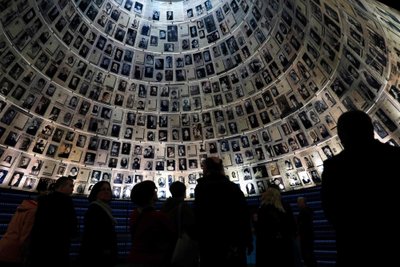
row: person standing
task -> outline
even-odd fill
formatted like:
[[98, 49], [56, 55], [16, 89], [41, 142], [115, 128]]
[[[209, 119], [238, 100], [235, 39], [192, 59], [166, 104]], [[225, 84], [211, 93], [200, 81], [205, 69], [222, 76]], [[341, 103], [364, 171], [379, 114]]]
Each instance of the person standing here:
[[[161, 208], [161, 211], [167, 213], [173, 222], [176, 233], [185, 233], [192, 239], [196, 239], [195, 231], [195, 227], [194, 214], [192, 209], [184, 200], [186, 191], [186, 187], [184, 183], [179, 181], [175, 181], [169, 186], [172, 197], [167, 198], [167, 199]], [[184, 266], [186, 267], [194, 267], [198, 266], [198, 255], [196, 258], [197, 251], [193, 251], [193, 257], [191, 257], [192, 260], [190, 265]], [[183, 266], [176, 266], [179, 267], [183, 267]]]
[[[22, 203], [17, 207], [16, 211], [8, 225], [6, 232], [0, 241], [0, 265], [3, 267], [18, 267], [22, 266], [26, 263], [27, 251], [29, 246], [31, 230], [33, 225], [37, 207], [37, 200], [33, 199], [22, 200]], [[46, 193], [46, 184], [39, 184], [36, 190], [38, 191], [38, 199]]]
[[294, 245], [294, 237], [295, 229], [293, 221], [293, 216], [290, 209], [285, 206], [281, 199], [281, 195], [279, 189], [274, 186], [269, 186], [261, 197], [261, 205], [258, 210], [255, 223], [256, 239], [256, 267], [262, 267], [266, 266], [273, 267], [292, 267], [296, 266], [296, 253]]
[[192, 237], [195, 237], [195, 231], [194, 227], [195, 225], [194, 218], [194, 214], [192, 208], [183, 200], [185, 199], [186, 187], [184, 183], [179, 181], [175, 181], [169, 186], [172, 197], [167, 198], [167, 199], [162, 206], [161, 210], [169, 215], [173, 221], [176, 228], [178, 224], [177, 220], [178, 218], [178, 210], [180, 207], [181, 211], [182, 229]]
[[131, 191], [131, 200], [136, 206], [131, 215], [130, 220], [130, 227], [132, 242], [132, 247], [128, 259], [129, 266], [134, 267], [165, 267], [169, 266], [176, 237], [172, 222], [166, 213], [155, 210], [155, 203], [157, 199], [157, 190], [155, 183], [149, 180], [145, 180], [136, 184]]
[[35, 214], [37, 207], [37, 201], [32, 199], [28, 200], [23, 200], [21, 204], [18, 206], [16, 211], [13, 217], [8, 226], [6, 233], [0, 241], [0, 260], [1, 266], [16, 266], [23, 266], [26, 249], [34, 219]]
[[250, 216], [245, 197], [239, 186], [229, 180], [225, 175], [222, 160], [216, 157], [209, 157], [202, 162], [203, 174], [203, 178], [198, 179], [198, 183], [195, 189], [194, 209], [195, 213], [196, 229], [198, 236], [200, 255], [200, 267], [219, 266], [229, 266], [233, 267], [240, 266], [247, 266], [246, 255], [246, 248], [250, 254], [253, 249], [252, 245], [251, 224]]
[[115, 265], [117, 260], [117, 238], [115, 230], [116, 221], [112, 214], [112, 210], [109, 204], [112, 198], [111, 187], [109, 182], [105, 181], [100, 181], [94, 185], [88, 197], [90, 204], [84, 218], [84, 228], [80, 253], [80, 258], [82, 266], [110, 267]]
[[297, 223], [300, 246], [301, 255], [306, 266], [309, 267], [317, 267], [317, 262], [314, 256], [314, 241], [313, 218], [313, 210], [308, 206], [304, 197], [297, 197], [297, 204], [299, 208], [299, 213], [297, 219]]
[[324, 161], [324, 169], [322, 175], [321, 200], [325, 216], [335, 229], [336, 233], [337, 259], [337, 266], [390, 266], [398, 260], [397, 247], [388, 242], [388, 238], [399, 236], [399, 219], [396, 212], [398, 210], [397, 187], [386, 183], [399, 176], [398, 169], [400, 154], [400, 149], [380, 142], [374, 139], [374, 128], [370, 117], [365, 112], [358, 110], [354, 110], [343, 113], [339, 118], [337, 126], [338, 136], [344, 148], [342, 152]]
[[69, 254], [71, 239], [77, 235], [78, 229], [77, 219], [71, 196], [74, 186], [73, 179], [68, 177], [63, 176], [56, 181], [54, 187], [54, 191], [43, 197], [39, 201], [34, 223], [32, 229], [28, 260], [28, 265], [35, 267], [37, 266], [48, 267], [56, 266], [61, 267], [65, 267], [69, 266]]

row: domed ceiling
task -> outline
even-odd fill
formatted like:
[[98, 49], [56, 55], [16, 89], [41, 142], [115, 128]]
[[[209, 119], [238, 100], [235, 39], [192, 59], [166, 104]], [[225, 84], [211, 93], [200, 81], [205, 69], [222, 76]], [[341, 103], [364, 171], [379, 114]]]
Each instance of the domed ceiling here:
[[2, 187], [34, 191], [39, 182], [50, 183], [62, 175], [75, 177], [75, 194], [88, 194], [93, 184], [101, 179], [112, 182], [114, 198], [129, 198], [130, 190], [137, 181], [152, 179], [159, 186], [159, 197], [168, 196], [168, 185], [175, 180], [184, 181], [188, 188], [187, 197], [192, 197], [196, 181], [201, 175], [200, 161], [207, 156], [222, 157], [229, 179], [239, 184], [247, 196], [261, 194], [269, 184], [276, 184], [285, 191], [319, 185], [323, 161], [343, 149], [336, 135], [336, 122], [340, 114], [349, 109], [360, 109], [368, 112], [373, 119], [377, 139], [397, 146], [399, 141], [399, 59], [400, 17], [397, 12], [373, 1], [345, 0], [278, 1], [244, 0], [139, 1], [125, 0], [65, 0], [11, 1], [1, 0], [0, 75], [0, 179]]

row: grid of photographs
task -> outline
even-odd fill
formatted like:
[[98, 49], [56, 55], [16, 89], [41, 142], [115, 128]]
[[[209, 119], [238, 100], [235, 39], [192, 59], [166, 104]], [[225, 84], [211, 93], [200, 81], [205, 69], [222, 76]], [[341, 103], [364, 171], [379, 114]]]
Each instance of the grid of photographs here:
[[168, 185], [176, 180], [184, 181], [188, 187], [187, 197], [192, 197], [197, 180], [201, 175], [201, 161], [209, 155], [222, 157], [229, 178], [240, 185], [247, 196], [258, 195], [270, 184], [277, 184], [284, 191], [320, 184], [323, 160], [339, 153], [342, 148], [336, 136], [336, 120], [345, 110], [358, 109], [368, 111], [373, 119], [377, 138], [397, 146], [399, 133], [396, 120], [400, 105], [400, 93], [397, 68], [389, 67], [400, 61], [400, 52], [394, 44], [399, 43], [400, 32], [392, 25], [397, 25], [390, 10], [370, 4], [384, 21], [356, 4], [341, 11], [329, 1], [293, 2], [250, 0], [175, 2], [170, 5], [146, 1], [117, 0], [75, 1], [6, 1], [0, 5], [0, 118], [0, 186], [34, 191], [38, 183], [52, 183], [57, 176], [70, 175], [76, 179], [74, 193], [87, 195], [94, 183], [100, 180], [110, 180], [115, 198], [128, 198], [133, 184], [146, 179], [154, 180], [158, 186], [160, 198], [168, 197]]

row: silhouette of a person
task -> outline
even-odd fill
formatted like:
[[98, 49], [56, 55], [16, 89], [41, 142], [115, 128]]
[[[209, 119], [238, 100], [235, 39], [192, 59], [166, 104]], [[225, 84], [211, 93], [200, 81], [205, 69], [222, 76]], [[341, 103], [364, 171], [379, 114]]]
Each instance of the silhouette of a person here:
[[301, 253], [304, 262], [307, 267], [317, 267], [317, 262], [314, 255], [314, 240], [313, 217], [313, 210], [307, 205], [305, 197], [298, 197], [297, 200], [299, 211], [297, 218], [298, 233], [299, 237]]
[[369, 116], [365, 112], [354, 110], [342, 114], [339, 118], [337, 128], [339, 138], [344, 148], [342, 152], [324, 161], [324, 170], [322, 176], [321, 198], [325, 215], [336, 231], [337, 259], [337, 266], [364, 266], [369, 265], [390, 266], [397, 256], [394, 249], [387, 241], [387, 236], [399, 236], [399, 220], [394, 211], [398, 209], [397, 198], [398, 191], [392, 186], [374, 188], [370, 186], [379, 182], [386, 183], [390, 179], [398, 176], [397, 166], [400, 155], [400, 149], [380, 142], [374, 139], [373, 125]]
[[253, 248], [252, 243], [249, 212], [246, 201], [243, 193], [238, 186], [226, 177], [222, 160], [216, 157], [208, 157], [202, 162], [203, 178], [197, 179], [198, 183], [195, 189], [195, 195], [194, 208], [199, 240], [200, 257], [201, 259], [200, 267], [217, 266], [230, 266], [241, 267], [246, 266], [246, 248], [250, 254]]

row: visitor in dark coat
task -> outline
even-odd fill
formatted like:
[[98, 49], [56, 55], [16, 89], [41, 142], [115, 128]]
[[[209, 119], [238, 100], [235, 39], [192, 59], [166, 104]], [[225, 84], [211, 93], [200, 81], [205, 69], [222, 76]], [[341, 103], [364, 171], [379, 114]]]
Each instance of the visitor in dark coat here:
[[202, 164], [203, 172], [204, 177], [198, 180], [198, 184], [195, 189], [195, 198], [194, 205], [200, 252], [200, 267], [221, 266], [247, 266], [246, 257], [246, 249], [249, 248], [248, 252], [252, 252], [252, 239], [251, 232], [250, 217], [246, 201], [243, 193], [237, 185], [229, 180], [224, 173], [224, 168], [221, 159], [211, 157], [204, 160]]
[[65, 267], [69, 266], [69, 255], [71, 239], [77, 235], [78, 231], [77, 220], [73, 203], [71, 197], [74, 185], [72, 178], [66, 177], [60, 177], [55, 184], [53, 192], [39, 199], [37, 211], [35, 216], [35, 220], [32, 228], [30, 248], [28, 259], [30, 266], [51, 267], [49, 266]]
[[[186, 233], [191, 239], [196, 239], [194, 214], [192, 208], [184, 201], [186, 192], [186, 188], [185, 184], [179, 181], [174, 181], [169, 187], [172, 197], [167, 198], [167, 199], [161, 208], [161, 211], [169, 215], [174, 226], [175, 231], [178, 238], [179, 234]], [[198, 255], [198, 251], [194, 250], [194, 255], [185, 267], [194, 267], [198, 266], [199, 260]]]
[[313, 217], [313, 210], [308, 206], [304, 197], [298, 197], [297, 202], [299, 209], [299, 213], [297, 217], [298, 234], [300, 243], [300, 249], [302, 258], [304, 262], [307, 267], [317, 267], [317, 262], [314, 255], [314, 240]]
[[[380, 142], [374, 139], [374, 131], [371, 119], [367, 114], [361, 111], [350, 111], [340, 115], [337, 126], [339, 138], [344, 148], [342, 152], [324, 162], [321, 193], [323, 209], [326, 217], [336, 230], [337, 260], [337, 266], [393, 266], [393, 262], [398, 262], [398, 246], [392, 246], [391, 237], [395, 243], [399, 234], [399, 217], [395, 211], [398, 210], [398, 190], [395, 184], [399, 178], [400, 149]], [[389, 123], [389, 118], [385, 118], [385, 123]]]
[[131, 215], [130, 220], [130, 227], [132, 239], [132, 248], [128, 257], [129, 264], [133, 267], [166, 267], [170, 265], [173, 250], [176, 238], [176, 234], [173, 228], [173, 224], [167, 214], [161, 211], [155, 210], [155, 203], [157, 199], [157, 189], [153, 181], [147, 180], [135, 185], [131, 192], [131, 200], [136, 206]]
[[181, 207], [181, 223], [182, 231], [186, 232], [191, 238], [196, 238], [195, 233], [195, 227], [194, 214], [192, 209], [184, 200], [185, 198], [186, 188], [185, 184], [179, 181], [174, 181], [170, 186], [170, 190], [172, 197], [168, 198], [162, 206], [160, 210], [168, 214], [173, 222], [176, 229], [176, 233], [178, 233], [178, 216], [180, 205]]
[[286, 210], [281, 200], [281, 197], [279, 189], [272, 187], [268, 187], [262, 196], [261, 205], [257, 213], [257, 219], [255, 224], [256, 236], [256, 267], [295, 267], [294, 235], [295, 230], [293, 224], [293, 216], [291, 212]]
[[117, 239], [115, 229], [116, 221], [112, 214], [112, 210], [108, 203], [112, 200], [112, 195], [110, 183], [106, 181], [100, 181], [94, 185], [88, 197], [90, 204], [84, 218], [84, 230], [81, 245], [80, 258], [82, 267], [83, 266], [110, 267], [115, 265], [117, 260]]

